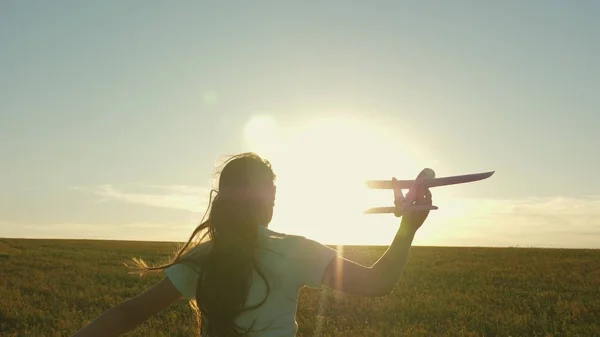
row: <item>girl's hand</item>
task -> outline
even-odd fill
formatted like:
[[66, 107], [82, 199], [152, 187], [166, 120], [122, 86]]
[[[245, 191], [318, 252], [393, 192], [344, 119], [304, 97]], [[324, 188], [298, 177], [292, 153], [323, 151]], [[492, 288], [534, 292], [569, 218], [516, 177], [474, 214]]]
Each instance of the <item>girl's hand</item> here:
[[[408, 211], [402, 216], [401, 224], [401, 228], [410, 229], [408, 230], [416, 231], [420, 228], [429, 215], [430, 209], [423, 207], [424, 209], [420, 210], [416, 210]], [[413, 205], [418, 206], [432, 206], [432, 195], [429, 188], [419, 188]]]

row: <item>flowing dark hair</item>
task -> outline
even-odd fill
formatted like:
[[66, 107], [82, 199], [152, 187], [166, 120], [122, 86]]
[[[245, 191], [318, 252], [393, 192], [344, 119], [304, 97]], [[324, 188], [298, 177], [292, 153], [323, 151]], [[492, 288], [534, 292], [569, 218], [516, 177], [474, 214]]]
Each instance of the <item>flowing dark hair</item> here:
[[[224, 164], [219, 176], [218, 190], [212, 190], [207, 213], [208, 217], [204, 222], [205, 215], [188, 240], [177, 252], [171, 262], [157, 267], [148, 267], [145, 262], [139, 259], [134, 259], [135, 264], [144, 272], [162, 270], [178, 263], [185, 263], [197, 267], [199, 273], [195, 301], [189, 302], [197, 315], [199, 331], [202, 335], [218, 337], [230, 337], [246, 336], [249, 330], [244, 330], [235, 323], [236, 318], [243, 312], [257, 308], [264, 303], [266, 297], [259, 303], [250, 307], [245, 307], [254, 271], [256, 270], [267, 286], [267, 295], [269, 291], [269, 284], [257, 264], [255, 251], [258, 241], [258, 226], [266, 226], [271, 221], [275, 197], [275, 175], [269, 162], [254, 153], [250, 152], [231, 156]], [[194, 257], [193, 248], [203, 241], [208, 236], [209, 252], [202, 257]]]

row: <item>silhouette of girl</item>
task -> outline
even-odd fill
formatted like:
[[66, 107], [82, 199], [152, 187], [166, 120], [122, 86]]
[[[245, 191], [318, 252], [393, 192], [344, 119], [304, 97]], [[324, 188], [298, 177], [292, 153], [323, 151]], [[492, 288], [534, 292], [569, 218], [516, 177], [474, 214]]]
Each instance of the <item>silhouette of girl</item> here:
[[432, 205], [431, 194], [428, 189], [414, 188], [408, 193], [418, 193], [413, 209], [403, 215], [399, 229], [391, 245], [376, 263], [368, 267], [338, 256], [336, 251], [320, 243], [301, 236], [289, 235], [272, 231], [268, 227], [272, 218], [276, 194], [275, 175], [269, 162], [253, 153], [242, 153], [231, 158], [226, 162], [219, 176], [218, 189], [207, 213], [207, 219], [198, 226], [173, 260], [165, 265], [149, 267], [142, 261], [136, 260], [140, 272], [164, 270], [166, 276], [149, 290], [110, 309], [73, 336], [116, 336], [132, 330], [155, 314], [183, 299], [189, 300], [197, 315], [201, 335], [213, 337], [248, 336], [296, 336], [297, 328], [295, 317], [299, 292], [303, 286], [316, 287], [326, 286], [347, 293], [374, 297], [389, 294], [403, 272], [415, 233], [427, 218]]

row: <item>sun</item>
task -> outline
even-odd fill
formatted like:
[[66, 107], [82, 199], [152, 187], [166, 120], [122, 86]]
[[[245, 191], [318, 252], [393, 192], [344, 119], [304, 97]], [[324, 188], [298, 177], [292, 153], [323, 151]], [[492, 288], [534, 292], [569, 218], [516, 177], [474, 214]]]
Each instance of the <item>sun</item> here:
[[275, 119], [272, 118], [267, 115], [256, 115], [246, 122], [243, 128], [243, 135], [245, 146], [252, 151], [258, 152], [268, 157], [279, 143], [278, 125]]
[[[382, 240], [382, 235], [389, 239], [397, 227], [389, 226], [391, 231], [368, 231], [368, 223], [382, 222], [382, 216], [364, 215], [363, 211], [369, 207], [391, 204], [392, 194], [368, 190], [363, 183], [368, 179], [389, 179], [393, 176], [400, 178], [413, 177], [421, 168], [419, 160], [415, 159], [414, 146], [394, 135], [391, 128], [373, 123], [367, 119], [351, 118], [314, 118], [301, 125], [286, 126], [280, 125], [271, 117], [262, 115], [251, 118], [244, 127], [244, 136], [247, 149], [259, 153], [271, 162], [276, 173], [278, 190], [274, 217], [272, 227], [288, 233], [295, 233], [333, 244], [366, 244]], [[388, 221], [397, 222], [392, 216]]]

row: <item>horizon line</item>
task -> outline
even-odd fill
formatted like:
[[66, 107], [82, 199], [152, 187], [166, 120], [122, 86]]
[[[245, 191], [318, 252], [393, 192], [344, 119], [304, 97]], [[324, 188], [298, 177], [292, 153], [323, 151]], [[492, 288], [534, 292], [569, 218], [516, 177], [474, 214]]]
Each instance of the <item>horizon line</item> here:
[[[546, 246], [520, 245], [497, 245], [493, 246], [477, 245], [465, 245], [461, 246], [457, 245], [427, 245], [413, 244], [412, 247], [435, 248], [486, 248], [490, 249], [495, 248], [528, 249], [561, 250], [600, 250], [600, 247], [593, 248], [591, 247], [568, 247]], [[151, 243], [174, 244], [183, 244], [187, 241], [151, 240], [119, 239], [97, 238], [68, 238], [46, 237], [39, 237], [33, 238], [29, 237], [0, 237], [0, 240], [29, 240], [34, 241], [38, 240], [53, 241], [87, 241], [122, 242]], [[341, 246], [346, 247], [389, 247], [391, 244], [351, 244], [329, 243], [321, 242], [324, 246], [337, 247]]]

